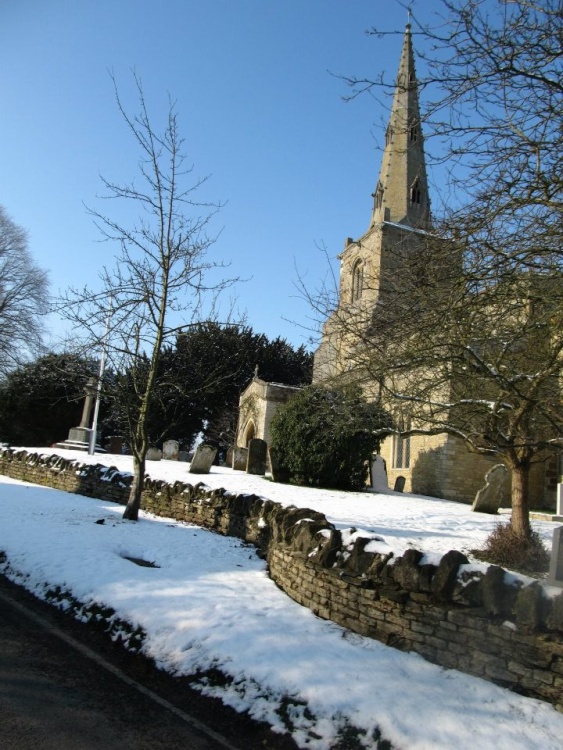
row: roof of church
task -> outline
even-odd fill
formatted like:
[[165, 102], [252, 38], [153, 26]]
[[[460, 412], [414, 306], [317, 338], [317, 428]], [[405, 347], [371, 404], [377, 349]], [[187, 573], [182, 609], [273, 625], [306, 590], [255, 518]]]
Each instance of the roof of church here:
[[431, 234], [430, 230], [417, 227], [410, 226], [405, 224], [401, 224], [396, 222], [386, 221], [382, 221], [383, 225], [392, 226], [408, 232], [414, 232], [414, 233], [427, 235]]

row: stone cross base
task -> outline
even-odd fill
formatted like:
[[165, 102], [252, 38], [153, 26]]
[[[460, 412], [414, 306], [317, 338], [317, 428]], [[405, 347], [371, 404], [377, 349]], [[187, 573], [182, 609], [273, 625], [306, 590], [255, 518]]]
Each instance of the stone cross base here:
[[56, 444], [55, 447], [70, 450], [74, 450], [87, 452], [89, 447], [89, 442], [91, 430], [89, 428], [81, 427], [70, 428], [67, 440]]

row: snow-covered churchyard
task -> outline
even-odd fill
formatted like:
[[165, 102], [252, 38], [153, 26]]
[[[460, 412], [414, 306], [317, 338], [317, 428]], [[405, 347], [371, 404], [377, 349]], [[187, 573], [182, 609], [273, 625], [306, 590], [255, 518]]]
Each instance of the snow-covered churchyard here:
[[[115, 619], [142, 633], [140, 648], [162, 668], [175, 674], [193, 673], [215, 667], [229, 677], [221, 687], [201, 682], [200, 690], [269, 723], [276, 731], [290, 731], [299, 747], [332, 749], [352, 729], [360, 747], [375, 748], [383, 738], [395, 748], [560, 748], [563, 734], [563, 716], [549, 703], [522, 696], [485, 680], [431, 664], [415, 653], [403, 653], [317, 616], [282, 592], [268, 576], [266, 563], [242, 540], [217, 534], [189, 523], [143, 513], [139, 523], [123, 522], [119, 505], [0, 476], [0, 542], [2, 572], [43, 598], [56, 586], [64, 592], [58, 603], [86, 619], [93, 605], [102, 604], [115, 612]], [[345, 493], [275, 484], [262, 478], [216, 466], [202, 480], [210, 490], [222, 488], [233, 494], [252, 494], [278, 503], [323, 513], [350, 545], [359, 535], [367, 536], [381, 553], [397, 559], [414, 549], [424, 552], [419, 564], [436, 564], [452, 549], [468, 555], [467, 572], [488, 567], [472, 561], [470, 550], [481, 545], [498, 519], [470, 512], [470, 506], [405, 494]], [[149, 464], [149, 474], [155, 480], [194, 482], [186, 464], [163, 460]], [[88, 456], [69, 452], [64, 456], [77, 461], [111, 465], [123, 472], [131, 471], [130, 458], [121, 455]], [[554, 524], [535, 520], [534, 528], [550, 546]], [[532, 584], [518, 575], [504, 574], [519, 587]], [[139, 567], [126, 558], [142, 558], [159, 567]], [[509, 632], [517, 631], [514, 621], [497, 624]], [[547, 596], [558, 597], [560, 592], [546, 588]]]

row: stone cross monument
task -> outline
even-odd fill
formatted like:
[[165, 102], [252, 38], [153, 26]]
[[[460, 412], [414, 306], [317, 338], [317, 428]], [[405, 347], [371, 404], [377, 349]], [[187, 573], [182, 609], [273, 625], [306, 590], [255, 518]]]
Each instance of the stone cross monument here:
[[97, 382], [95, 378], [91, 376], [88, 380], [85, 387], [85, 397], [80, 425], [69, 430], [69, 434], [67, 440], [56, 444], [57, 447], [74, 450], [88, 451], [90, 434], [91, 430], [89, 426], [90, 422], [92, 409], [96, 392], [96, 386]]

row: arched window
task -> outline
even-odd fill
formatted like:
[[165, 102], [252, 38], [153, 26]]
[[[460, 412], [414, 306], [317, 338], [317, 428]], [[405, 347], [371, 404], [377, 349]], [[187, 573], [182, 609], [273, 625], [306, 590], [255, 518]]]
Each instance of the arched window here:
[[363, 287], [363, 263], [361, 260], [357, 260], [353, 267], [352, 278], [352, 290], [351, 301], [354, 302], [360, 299], [362, 295]]
[[418, 177], [413, 184], [411, 188], [411, 204], [417, 204], [417, 205], [421, 204], [421, 190], [420, 185]]
[[406, 469], [410, 468], [411, 452], [411, 440], [410, 436], [404, 437], [402, 433], [406, 430], [410, 428], [410, 420], [406, 420], [400, 418], [397, 426], [399, 433], [394, 436], [393, 459], [394, 468], [402, 468]]

